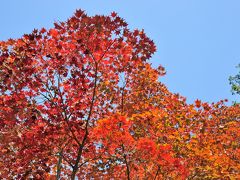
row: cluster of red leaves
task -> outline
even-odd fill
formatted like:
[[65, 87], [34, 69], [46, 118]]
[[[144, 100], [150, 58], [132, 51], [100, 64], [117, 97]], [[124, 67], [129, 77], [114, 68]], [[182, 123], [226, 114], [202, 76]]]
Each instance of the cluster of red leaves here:
[[73, 16], [65, 22], [55, 23], [55, 27], [49, 30], [42, 28], [15, 40], [11, 39], [0, 43], [0, 179], [76, 179], [114, 179], [203, 179], [240, 178], [240, 137], [239, 130], [240, 110], [239, 105], [228, 107], [222, 102], [213, 104], [203, 103], [198, 99], [194, 105], [187, 104], [184, 98], [177, 94], [172, 93], [157, 79], [165, 74], [164, 67], [152, 68], [151, 64], [147, 61], [156, 50], [154, 43], [145, 35], [144, 31], [137, 30], [131, 31], [127, 28], [127, 23], [114, 12], [109, 16], [87, 16], [83, 11], [79, 10]]

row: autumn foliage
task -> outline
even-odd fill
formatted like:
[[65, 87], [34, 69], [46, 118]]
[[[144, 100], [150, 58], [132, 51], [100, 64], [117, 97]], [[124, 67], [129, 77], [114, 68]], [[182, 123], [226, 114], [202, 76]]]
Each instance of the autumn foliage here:
[[166, 86], [159, 81], [159, 77], [165, 74], [164, 67], [153, 68], [149, 62], [150, 57], [156, 50], [154, 43], [146, 35], [143, 30], [129, 30], [126, 22], [115, 13], [108, 16], [87, 16], [82, 10], [77, 10], [73, 17], [64, 22], [54, 23], [55, 27], [49, 30], [43, 28], [24, 35], [20, 38], [0, 42], [0, 179], [76, 179], [141, 179], [240, 179], [240, 105], [226, 106], [223, 101], [210, 104], [196, 100], [195, 104], [187, 104], [185, 98], [177, 94], [169, 92]]

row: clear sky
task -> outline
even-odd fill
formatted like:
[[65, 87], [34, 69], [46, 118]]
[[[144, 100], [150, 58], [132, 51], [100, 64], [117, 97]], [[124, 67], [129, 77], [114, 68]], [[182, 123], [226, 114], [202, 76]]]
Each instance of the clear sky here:
[[86, 11], [88, 15], [101, 14], [109, 15], [111, 11], [115, 11], [128, 22], [130, 28], [144, 29], [148, 36], [153, 39], [157, 46], [157, 53], [152, 57], [151, 61], [154, 66], [161, 64], [167, 69], [167, 75], [161, 79], [168, 87], [171, 91], [179, 93], [187, 98], [188, 102], [192, 102], [196, 99], [211, 102], [227, 98], [230, 102], [238, 99], [231, 95], [228, 77], [237, 73], [236, 65], [240, 63], [240, 0], [138, 0], [71, 0], [43, 0], [39, 1], [29, 0], [6, 0], [1, 2], [0, 7], [0, 40], [20, 37], [25, 33], [29, 33], [35, 28], [39, 28], [44, 27], [48, 28], [53, 27], [53, 21], [64, 21], [73, 14], [75, 10], [80, 8]]

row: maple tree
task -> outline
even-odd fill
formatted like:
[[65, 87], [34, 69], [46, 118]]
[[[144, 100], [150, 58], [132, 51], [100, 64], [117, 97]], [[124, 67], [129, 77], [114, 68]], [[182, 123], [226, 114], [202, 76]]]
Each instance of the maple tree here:
[[109, 16], [87, 16], [82, 10], [77, 10], [74, 15], [65, 22], [54, 23], [55, 27], [49, 30], [42, 28], [20, 38], [0, 42], [0, 173], [0, 177], [4, 179], [72, 179], [134, 179], [217, 179], [222, 178], [229, 179], [240, 178], [240, 139], [239, 128], [240, 110], [239, 105], [231, 106], [225, 106], [223, 101], [211, 104], [206, 103], [196, 100], [194, 104], [187, 104], [186, 99], [178, 94], [171, 93], [163, 83], [159, 82], [159, 77], [165, 74], [164, 67], [153, 68], [148, 61], [156, 49], [153, 41], [148, 38], [143, 30], [129, 30], [126, 22], [114, 12]]

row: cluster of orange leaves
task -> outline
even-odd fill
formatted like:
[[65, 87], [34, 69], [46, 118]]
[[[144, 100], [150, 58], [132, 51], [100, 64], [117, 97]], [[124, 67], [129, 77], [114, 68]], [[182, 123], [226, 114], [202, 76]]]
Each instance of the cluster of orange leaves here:
[[77, 10], [73, 17], [64, 22], [54, 23], [55, 27], [49, 30], [42, 28], [15, 40], [0, 41], [0, 179], [76, 179], [135, 179], [240, 179], [240, 105], [226, 106], [223, 101], [210, 104], [196, 100], [195, 104], [187, 104], [185, 98], [177, 94], [169, 92], [165, 85], [159, 82], [159, 77], [165, 74], [164, 67], [153, 68], [148, 61], [156, 49], [154, 43], [145, 34], [143, 30], [136, 30], [132, 31], [127, 28], [127, 23], [114, 12], [109, 16], [87, 16], [82, 10]]

